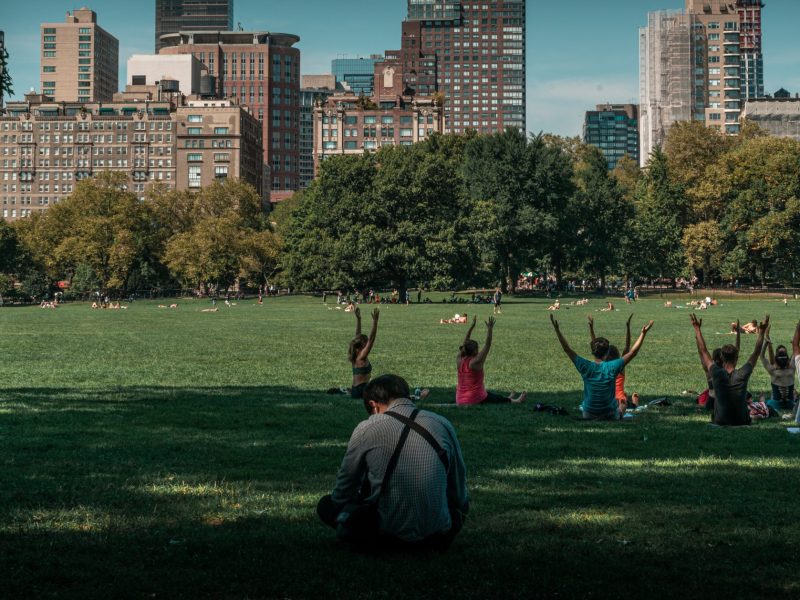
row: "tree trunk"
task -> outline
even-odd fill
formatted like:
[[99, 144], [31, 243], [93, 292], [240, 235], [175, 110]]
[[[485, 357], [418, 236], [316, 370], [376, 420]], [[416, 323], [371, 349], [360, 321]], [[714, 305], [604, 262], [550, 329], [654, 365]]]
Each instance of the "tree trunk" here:
[[553, 268], [556, 280], [556, 286], [558, 290], [562, 290], [562, 277], [563, 279], [562, 264], [560, 254], [554, 255], [553, 264]]

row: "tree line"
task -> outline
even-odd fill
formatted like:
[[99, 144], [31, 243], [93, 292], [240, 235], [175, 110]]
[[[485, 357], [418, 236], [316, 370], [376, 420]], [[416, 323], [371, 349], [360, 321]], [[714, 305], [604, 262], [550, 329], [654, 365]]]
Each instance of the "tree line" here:
[[76, 293], [95, 290], [116, 293], [175, 286], [212, 292], [236, 285], [254, 288], [271, 283], [303, 290], [425, 287], [436, 289], [496, 286], [513, 292], [521, 271], [551, 274], [559, 288], [567, 278], [594, 278], [602, 289], [610, 276], [628, 281], [663, 280], [695, 276], [706, 285], [742, 281], [792, 285], [800, 252], [800, 142], [770, 137], [747, 123], [739, 137], [727, 137], [697, 122], [676, 123], [643, 170], [626, 156], [611, 173], [600, 151], [575, 139], [542, 134], [528, 136], [514, 128], [491, 135], [435, 135], [413, 146], [383, 148], [375, 153], [327, 158], [311, 186], [266, 215], [253, 188], [229, 179], [194, 193], [153, 187], [143, 203], [124, 189], [124, 176], [106, 173], [81, 183], [69, 198], [30, 218], [0, 227], [0, 291], [40, 295], [56, 281], [67, 281]]

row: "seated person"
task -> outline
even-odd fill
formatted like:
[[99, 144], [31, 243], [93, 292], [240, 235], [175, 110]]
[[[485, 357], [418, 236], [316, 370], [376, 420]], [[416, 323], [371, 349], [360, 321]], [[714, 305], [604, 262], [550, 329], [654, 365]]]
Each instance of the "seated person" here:
[[560, 301], [557, 299], [554, 303], [547, 308], [551, 311], [560, 310]]
[[611, 312], [615, 310], [614, 306], [612, 302], [608, 302], [606, 307], [602, 309], [600, 309], [600, 312]]
[[449, 319], [440, 319], [440, 324], [466, 324], [468, 321], [468, 317], [466, 313], [462, 315], [456, 313], [453, 318]]
[[[773, 355], [771, 342], [768, 338], [761, 354], [761, 360], [764, 367], [770, 376], [772, 392], [771, 398], [765, 403], [775, 411], [784, 410], [792, 410], [794, 406], [794, 389], [795, 367], [786, 347], [782, 345], [777, 346]], [[768, 350], [771, 357], [767, 358]]]
[[757, 325], [758, 335], [753, 354], [741, 368], [735, 368], [740, 353], [736, 346], [727, 344], [721, 348], [722, 366], [716, 364], [708, 351], [701, 330], [702, 321], [692, 314], [690, 316], [695, 333], [696, 342], [702, 365], [708, 372], [712, 380], [715, 398], [712, 422], [717, 425], [730, 426], [750, 425], [751, 419], [747, 399], [747, 386], [754, 367], [762, 350], [765, 332], [769, 324], [769, 314], [761, 325]]
[[672, 308], [673, 306], [673, 305], [672, 301], [668, 301], [664, 303], [664, 307], [667, 308]]
[[[431, 412], [416, 409], [409, 397], [409, 387], [405, 380], [395, 375], [383, 375], [372, 380], [363, 391], [364, 405], [370, 416], [355, 427], [337, 475], [335, 490], [318, 502], [317, 512], [323, 523], [335, 528], [340, 538], [357, 543], [371, 543], [378, 546], [399, 546], [407, 548], [447, 548], [461, 529], [469, 507], [466, 484], [466, 471], [456, 431], [446, 418]], [[351, 504], [373, 502], [377, 509], [377, 520], [368, 519], [358, 530], [347, 522], [345, 509]], [[415, 432], [406, 433], [408, 427], [414, 427]]]
[[739, 322], [731, 322], [731, 333], [735, 333], [754, 334], [758, 332], [758, 324], [756, 320], [754, 320], [739, 326]]
[[571, 348], [561, 332], [558, 322], [551, 313], [550, 318], [559, 341], [565, 353], [582, 376], [584, 387], [584, 393], [581, 407], [584, 419], [602, 419], [613, 420], [621, 418], [619, 410], [619, 404], [615, 397], [615, 389], [616, 377], [637, 355], [648, 332], [652, 328], [653, 320], [643, 327], [637, 340], [629, 352], [619, 359], [607, 363], [606, 359], [610, 344], [606, 338], [599, 337], [592, 340], [591, 345], [591, 350], [594, 360], [590, 361], [577, 355]]

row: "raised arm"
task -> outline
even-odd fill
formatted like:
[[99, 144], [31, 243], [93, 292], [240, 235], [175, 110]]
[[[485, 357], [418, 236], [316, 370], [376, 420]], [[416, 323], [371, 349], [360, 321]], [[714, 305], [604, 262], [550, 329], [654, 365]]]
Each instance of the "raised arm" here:
[[703, 336], [701, 331], [702, 319], [698, 319], [694, 314], [690, 314], [690, 318], [694, 329], [697, 347], [701, 363], [705, 372], [707, 373], [713, 363], [713, 359], [709, 353]]
[[798, 322], [795, 331], [793, 338], [792, 343], [793, 356], [797, 356], [800, 355], [800, 322]]
[[759, 324], [758, 331], [758, 335], [753, 353], [750, 357], [747, 362], [754, 368], [761, 353], [764, 342], [765, 334], [769, 326], [769, 315], [767, 314], [763, 322]]
[[736, 339], [735, 344], [737, 351], [737, 353], [740, 349], [741, 332], [741, 328], [739, 319], [737, 319], [736, 322]]
[[577, 355], [571, 348], [566, 340], [560, 330], [559, 323], [551, 313], [550, 319], [553, 326], [558, 339], [565, 353], [572, 362], [574, 362]]
[[769, 359], [767, 357], [767, 353], [768, 347], [770, 350], [770, 355], [772, 355], [771, 348], [771, 342], [767, 340], [763, 347], [760, 357], [763, 365], [767, 372], [771, 374], [774, 369], [774, 356]]
[[651, 319], [647, 325], [643, 326], [639, 336], [633, 346], [628, 352], [624, 354], [623, 358], [625, 365], [628, 365], [638, 353], [640, 349], [647, 334], [652, 327], [654, 323]]
[[594, 329], [594, 320], [592, 316], [591, 315], [587, 315], [590, 337], [590, 341], [593, 342], [596, 338], [595, 332]]
[[628, 319], [626, 323], [626, 338], [625, 345], [623, 353], [623, 356], [629, 352], [631, 347], [631, 329], [630, 325], [633, 315], [632, 313]]
[[360, 336], [362, 332], [361, 321], [361, 314], [360, 307], [357, 306], [354, 311], [354, 314], [356, 318], [356, 326], [355, 337]]
[[379, 314], [379, 309], [375, 308], [372, 313], [372, 319], [373, 319], [371, 331], [369, 335], [367, 343], [358, 355], [358, 360], [366, 360], [374, 344], [377, 333]]
[[470, 363], [470, 368], [477, 370], [482, 369], [491, 347], [493, 330], [496, 320], [490, 316], [486, 322], [487, 330], [486, 339], [484, 345], [478, 354]]
[[462, 341], [462, 346], [468, 342], [471, 338], [471, 335], [476, 325], [477, 320], [477, 316], [473, 316], [473, 319], [467, 331], [463, 343]]

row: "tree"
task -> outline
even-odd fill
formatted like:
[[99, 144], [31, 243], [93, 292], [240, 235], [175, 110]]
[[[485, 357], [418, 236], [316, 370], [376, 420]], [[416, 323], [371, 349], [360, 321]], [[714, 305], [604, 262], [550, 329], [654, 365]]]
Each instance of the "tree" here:
[[123, 173], [103, 172], [93, 178], [79, 182], [73, 194], [46, 211], [22, 222], [17, 231], [35, 263], [41, 264], [51, 278], [71, 279], [80, 264], [88, 265], [94, 272], [103, 292], [127, 289], [128, 278], [137, 264], [154, 259], [151, 252], [152, 223], [147, 208], [139, 202], [135, 195], [124, 190], [127, 181]]
[[285, 251], [281, 265], [292, 285], [306, 289], [335, 288], [396, 287], [402, 293], [407, 286], [423, 283], [438, 287], [450, 287], [463, 282], [471, 275], [474, 258], [467, 216], [470, 212], [460, 194], [460, 180], [451, 160], [452, 145], [439, 139], [420, 143], [410, 147], [384, 148], [374, 155], [330, 158], [322, 164], [319, 177], [303, 195], [301, 202], [292, 213], [285, 237]]
[[689, 269], [697, 273], [701, 282], [705, 283], [710, 280], [713, 274], [721, 269], [725, 255], [724, 248], [724, 235], [717, 221], [705, 221], [687, 225], [683, 233], [682, 242], [686, 263]]
[[672, 182], [666, 155], [658, 147], [653, 153], [638, 186], [635, 202], [635, 218], [631, 233], [636, 247], [636, 255], [630, 259], [633, 271], [642, 276], [675, 278], [684, 269], [684, 260], [681, 242], [684, 227], [687, 222], [688, 201], [681, 185]]
[[609, 174], [606, 157], [595, 146], [584, 146], [581, 159], [577, 165], [575, 177], [577, 184], [575, 204], [581, 208], [573, 225], [577, 229], [579, 238], [577, 246], [578, 254], [586, 270], [599, 278], [602, 291], [606, 286], [606, 278], [618, 265], [620, 261], [623, 235], [633, 214], [633, 206], [625, 199], [616, 179]]

